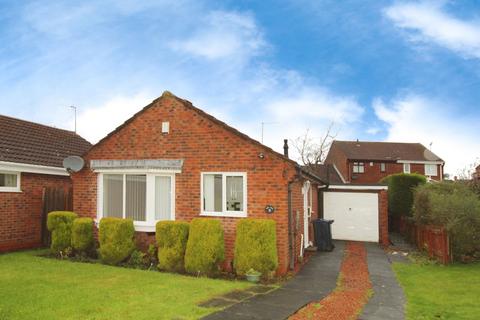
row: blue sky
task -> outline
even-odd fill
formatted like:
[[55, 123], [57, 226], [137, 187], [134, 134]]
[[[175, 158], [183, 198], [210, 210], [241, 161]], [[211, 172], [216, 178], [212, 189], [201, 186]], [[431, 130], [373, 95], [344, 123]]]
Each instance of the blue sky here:
[[479, 129], [480, 117], [480, 5], [475, 1], [343, 1], [305, 0], [279, 1], [148, 1], [120, 0], [90, 1], [24, 1], [0, 0], [0, 113], [63, 128], [73, 129], [73, 112], [66, 106], [75, 105], [78, 109], [78, 132], [94, 143], [167, 89], [257, 139], [261, 139], [261, 121], [270, 123], [265, 126], [265, 144], [281, 151], [283, 138], [295, 139], [309, 129], [313, 137], [320, 137], [331, 121], [339, 139], [420, 142], [428, 146], [432, 142], [432, 150], [447, 161], [446, 171], [453, 174], [477, 160], [480, 155]]

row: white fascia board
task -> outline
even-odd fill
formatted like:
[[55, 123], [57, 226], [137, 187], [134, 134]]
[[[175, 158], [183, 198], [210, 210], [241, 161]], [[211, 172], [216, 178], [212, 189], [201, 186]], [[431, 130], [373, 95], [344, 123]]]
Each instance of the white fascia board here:
[[69, 174], [65, 168], [46, 166], [37, 165], [20, 163], [8, 162], [0, 161], [0, 170], [9, 171], [19, 172], [34, 173], [52, 175], [69, 176]]
[[379, 186], [359, 185], [329, 185], [328, 189], [326, 190], [327, 192], [329, 188], [330, 189], [337, 190], [388, 190], [388, 186]]
[[424, 161], [406, 160], [397, 160], [397, 163], [401, 163], [418, 164], [428, 164], [443, 165], [444, 163], [444, 161]]
[[345, 183], [346, 183], [346, 181], [343, 176], [340, 172], [335, 164], [333, 164], [333, 166], [335, 170], [340, 177], [342, 182]]
[[120, 174], [130, 174], [128, 173], [135, 174], [157, 173], [162, 174], [160, 173], [171, 174], [180, 173], [183, 171], [177, 169], [173, 170], [165, 169], [132, 169], [134, 168], [128, 169], [122, 169], [116, 168], [114, 169], [93, 169], [93, 172], [98, 173]]

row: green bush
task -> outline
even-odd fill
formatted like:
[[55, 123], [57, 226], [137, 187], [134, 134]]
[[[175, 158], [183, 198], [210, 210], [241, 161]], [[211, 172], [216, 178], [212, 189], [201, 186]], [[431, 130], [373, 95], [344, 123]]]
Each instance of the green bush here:
[[52, 252], [57, 253], [64, 252], [67, 248], [71, 248], [72, 242], [71, 244], [72, 229], [73, 221], [78, 217], [74, 212], [66, 211], [53, 211], [48, 214], [47, 219], [47, 227], [51, 234], [51, 248]]
[[448, 232], [453, 253], [454, 258], [458, 259], [464, 256], [474, 256], [480, 254], [480, 199], [466, 183], [443, 182], [420, 186], [415, 189], [414, 214], [414, 220], [418, 223], [444, 226]]
[[135, 249], [131, 254], [126, 264], [129, 267], [137, 269], [144, 269], [148, 267], [146, 259], [146, 254], [140, 251]]
[[184, 270], [184, 259], [187, 243], [189, 231], [189, 225], [187, 222], [175, 221], [161, 221], [156, 224], [156, 239], [158, 247], [158, 268], [161, 270], [180, 272]]
[[274, 220], [266, 219], [242, 219], [237, 222], [236, 233], [234, 267], [238, 275], [243, 275], [251, 269], [261, 272], [263, 275], [267, 275], [276, 269], [278, 265], [278, 261], [276, 241], [276, 224]]
[[73, 221], [72, 232], [72, 237], [71, 239], [73, 247], [77, 253], [86, 254], [91, 253], [94, 246], [93, 223], [93, 219], [86, 217], [84, 218], [78, 218]]
[[394, 216], [412, 216], [413, 196], [413, 189], [418, 186], [426, 183], [426, 179], [423, 175], [415, 174], [405, 174], [401, 173], [388, 176], [382, 181], [388, 183], [388, 205], [389, 213]]
[[99, 231], [99, 242], [100, 246], [99, 251], [100, 257], [103, 262], [107, 264], [116, 265], [128, 258], [135, 249], [134, 238], [135, 231], [134, 228], [133, 220], [129, 219], [111, 218], [102, 218], [100, 222]]
[[185, 256], [185, 270], [190, 273], [195, 274], [200, 274], [213, 275], [219, 271], [219, 265], [224, 259], [224, 235], [222, 226], [219, 220], [203, 218], [196, 218], [191, 221]]

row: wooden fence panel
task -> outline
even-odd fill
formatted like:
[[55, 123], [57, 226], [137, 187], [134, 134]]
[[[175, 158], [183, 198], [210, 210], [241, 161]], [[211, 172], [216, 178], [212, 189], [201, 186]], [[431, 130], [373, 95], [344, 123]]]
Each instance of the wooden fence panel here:
[[430, 258], [434, 258], [443, 264], [447, 264], [451, 262], [452, 258], [448, 234], [445, 228], [441, 226], [425, 225], [418, 225], [412, 222], [413, 221], [404, 220], [404, 230], [403, 234], [408, 241], [416, 245], [419, 250], [427, 252]]
[[42, 217], [42, 244], [46, 246], [50, 246], [50, 233], [47, 229], [47, 225], [46, 225], [48, 213], [54, 211], [69, 211], [73, 210], [73, 195], [72, 188], [64, 189], [62, 188], [44, 187], [42, 197], [43, 204]]

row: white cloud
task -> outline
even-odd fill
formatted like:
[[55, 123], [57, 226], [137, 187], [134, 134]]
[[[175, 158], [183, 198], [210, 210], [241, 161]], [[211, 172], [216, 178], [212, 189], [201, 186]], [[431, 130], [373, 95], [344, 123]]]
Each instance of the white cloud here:
[[371, 127], [367, 129], [366, 132], [371, 135], [375, 135], [381, 132], [381, 128], [377, 127]]
[[185, 53], [213, 60], [235, 56], [241, 56], [247, 58], [258, 53], [265, 45], [262, 34], [252, 16], [248, 14], [243, 13], [220, 11], [214, 11], [209, 14], [201, 21], [197, 31], [186, 39], [172, 41], [170, 45], [172, 49]]
[[104, 104], [87, 108], [79, 113], [77, 120], [77, 130], [80, 135], [92, 143], [95, 143], [112, 131], [152, 101], [151, 97], [144, 93], [140, 93], [130, 97], [122, 96], [115, 97], [105, 102]]
[[444, 7], [445, 1], [423, 1], [419, 2], [398, 2], [387, 8], [384, 11], [385, 16], [392, 20], [395, 25], [399, 28], [408, 30], [410, 35], [410, 40], [436, 44], [458, 53], [466, 57], [480, 58], [480, 20], [474, 20], [466, 21], [455, 17], [446, 12]]
[[326, 120], [341, 124], [353, 122], [359, 119], [363, 112], [363, 109], [354, 98], [346, 96], [339, 96], [332, 93], [322, 87], [316, 87], [314, 88], [304, 89], [300, 92], [288, 97], [284, 97], [270, 102], [266, 107], [268, 111], [279, 121], [295, 121], [308, 119], [313, 122], [319, 120]]
[[432, 143], [432, 151], [446, 161], [445, 172], [455, 175], [464, 168], [468, 166], [479, 156], [478, 143], [476, 136], [476, 124], [480, 119], [463, 119], [457, 114], [453, 116], [442, 111], [446, 109], [442, 102], [419, 95], [408, 95], [393, 100], [387, 103], [380, 99], [374, 101], [373, 106], [377, 117], [388, 125], [388, 132], [387, 141], [406, 142], [419, 142], [428, 147]]

